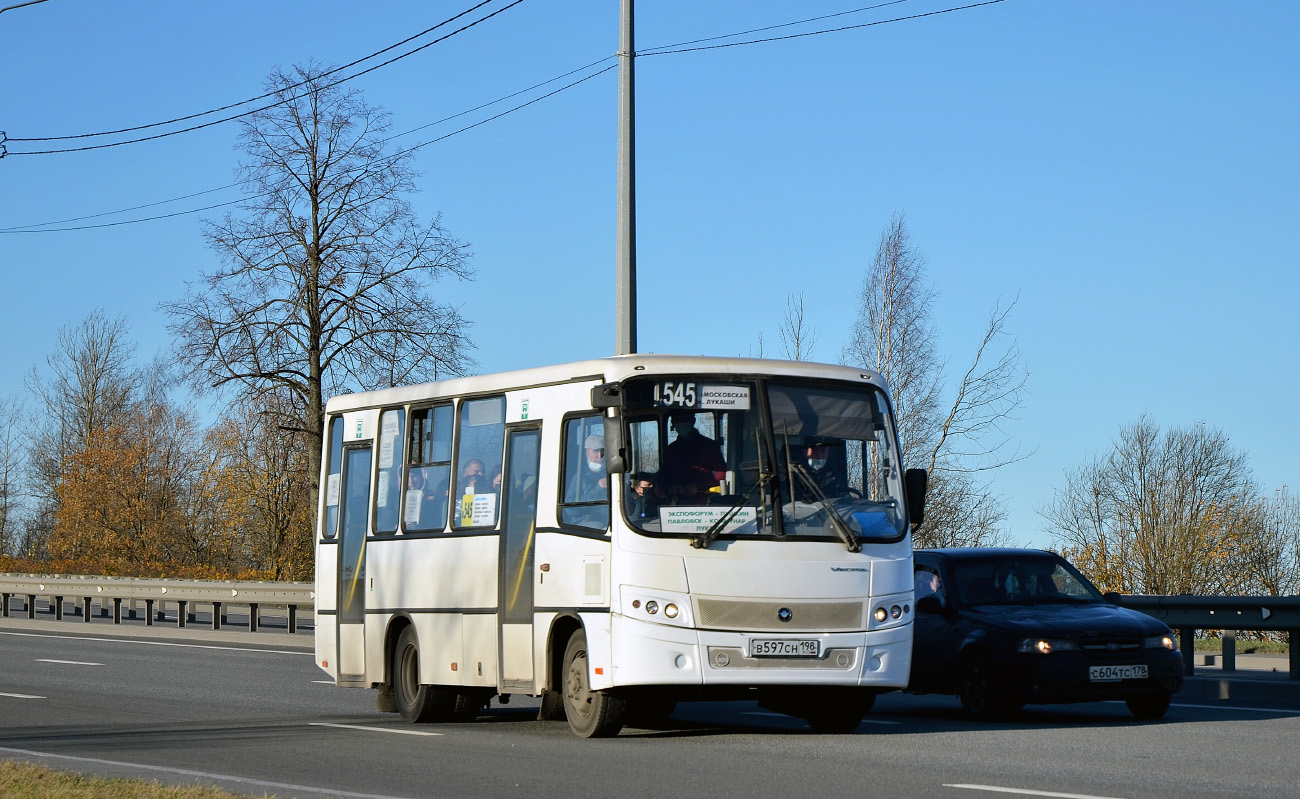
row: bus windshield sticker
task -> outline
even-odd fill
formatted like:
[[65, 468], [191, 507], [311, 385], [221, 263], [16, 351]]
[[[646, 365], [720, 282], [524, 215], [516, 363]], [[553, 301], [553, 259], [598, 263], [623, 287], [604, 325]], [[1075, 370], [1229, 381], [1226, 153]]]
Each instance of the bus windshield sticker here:
[[700, 408], [707, 409], [723, 409], [746, 410], [750, 409], [750, 396], [749, 387], [745, 386], [702, 386], [700, 392]]
[[327, 483], [327, 493], [326, 506], [336, 506], [339, 504], [340, 486], [340, 474], [335, 473], [329, 475]]
[[[725, 513], [732, 509], [724, 507], [702, 506], [673, 506], [659, 508], [661, 527], [663, 532], [699, 534], [706, 531]], [[741, 507], [721, 532], [728, 533], [756, 519], [756, 509], [752, 507]]]
[[653, 402], [656, 406], [677, 408], [722, 409], [746, 410], [750, 408], [750, 390], [748, 386], [710, 385], [702, 385], [692, 382], [663, 381], [654, 385]]

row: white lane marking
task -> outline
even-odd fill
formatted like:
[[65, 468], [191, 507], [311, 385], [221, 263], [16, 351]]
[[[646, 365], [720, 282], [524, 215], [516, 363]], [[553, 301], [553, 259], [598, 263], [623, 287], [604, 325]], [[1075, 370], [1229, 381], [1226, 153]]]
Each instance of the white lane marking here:
[[53, 659], [43, 659], [35, 659], [35, 662], [41, 662], [57, 664], [88, 666], [103, 666], [103, 663], [88, 662]]
[[368, 726], [331, 723], [309, 723], [309, 726], [316, 726], [360, 730], [399, 734], [423, 736], [432, 736], [441, 737], [446, 735], [442, 733], [416, 730], [412, 730], [392, 728], [384, 728]]
[[335, 681], [331, 680], [313, 680], [312, 683], [317, 684], [335, 685]]
[[69, 640], [89, 641], [113, 643], [130, 643], [155, 646], [208, 649], [215, 650], [251, 652], [296, 655], [314, 657], [314, 653], [310, 651], [281, 650], [209, 645], [189, 644], [172, 642], [152, 641], [124, 638], [51, 635], [47, 634], [0, 631], [0, 635], [23, 637], [50, 638]]
[[6, 697], [20, 699], [46, 699], [47, 697], [42, 696], [30, 695], [15, 693], [6, 693], [0, 692], [0, 697]]
[[220, 780], [245, 785], [287, 790], [309, 792], [341, 797], [352, 797], [356, 799], [405, 799], [401, 797], [378, 794], [357, 793], [330, 788], [324, 788], [252, 779], [238, 776], [145, 764], [99, 759], [0, 747], [0, 752], [21, 755], [27, 757], [37, 757], [125, 768], [162, 772], [211, 780]]
[[[739, 715], [759, 716], [790, 719], [795, 717], [780, 713], [775, 712], [753, 711], [746, 711]], [[904, 722], [897, 721], [882, 720], [864, 718], [861, 723], [880, 725], [900, 725]]]
[[974, 790], [1031, 796], [1052, 797], [1056, 799], [1116, 799], [1112, 797], [1106, 797], [1095, 795], [1058, 792], [1027, 789], [1021, 789], [999, 786], [994, 786], [971, 784], [944, 784], [941, 787]]

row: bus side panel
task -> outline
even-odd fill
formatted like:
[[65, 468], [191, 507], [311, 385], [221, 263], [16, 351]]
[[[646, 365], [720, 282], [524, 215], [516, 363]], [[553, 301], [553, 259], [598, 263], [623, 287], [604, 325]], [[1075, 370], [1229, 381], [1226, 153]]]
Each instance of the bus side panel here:
[[538, 565], [534, 590], [534, 605], [544, 608], [575, 608], [595, 606], [605, 607], [609, 606], [609, 568], [611, 547], [609, 541], [552, 533], [542, 533], [537, 536], [535, 561]]
[[412, 615], [420, 649], [420, 680], [421, 684], [444, 685], [461, 685], [465, 675], [463, 657], [462, 618], [461, 614], [443, 613], [417, 613]]
[[400, 610], [449, 612], [466, 611], [494, 611], [497, 604], [497, 574], [499, 538], [494, 534], [463, 537], [405, 539], [401, 536], [369, 539], [367, 546], [367, 570], [368, 580], [367, 607], [373, 610], [396, 611]]
[[614, 686], [611, 626], [611, 613], [582, 613], [579, 617], [583, 625], [586, 636], [590, 686], [591, 690], [602, 690]]
[[464, 646], [460, 673], [462, 676], [460, 684], [464, 685], [497, 687], [498, 681], [498, 640], [497, 636], [498, 618], [497, 614], [473, 614], [464, 616], [462, 624]]
[[367, 685], [379, 684], [385, 681], [384, 669], [386, 654], [384, 650], [385, 634], [395, 615], [391, 613], [367, 613], [365, 620], [365, 677]]
[[337, 657], [337, 616], [333, 613], [337, 608], [337, 596], [336, 563], [338, 547], [334, 545], [318, 545], [316, 557], [315, 602], [316, 619], [315, 630], [315, 663], [333, 678], [338, 676]]

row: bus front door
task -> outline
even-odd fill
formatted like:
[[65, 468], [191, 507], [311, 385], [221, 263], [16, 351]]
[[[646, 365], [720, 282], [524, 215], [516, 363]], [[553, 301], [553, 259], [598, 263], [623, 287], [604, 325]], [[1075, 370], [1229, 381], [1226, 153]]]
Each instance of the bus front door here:
[[500, 653], [502, 689], [532, 689], [534, 681], [533, 626], [534, 539], [541, 432], [538, 428], [510, 429], [507, 439], [506, 477], [502, 486], [505, 501], [500, 553]]
[[369, 515], [369, 501], [372, 459], [372, 449], [367, 441], [366, 446], [348, 446], [344, 447], [343, 481], [338, 568], [338, 685], [359, 684], [364, 681], [365, 663], [364, 628], [366, 602], [365, 545]]

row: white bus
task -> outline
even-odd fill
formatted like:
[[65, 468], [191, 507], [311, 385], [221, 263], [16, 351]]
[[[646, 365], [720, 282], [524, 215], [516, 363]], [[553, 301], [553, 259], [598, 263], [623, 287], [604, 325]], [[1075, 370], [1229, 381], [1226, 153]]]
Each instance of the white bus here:
[[768, 708], [800, 717], [820, 731], [853, 730], [880, 691], [903, 688], [908, 682], [912, 642], [912, 563], [910, 526], [921, 518], [926, 472], [901, 469], [889, 396], [880, 375], [867, 370], [799, 362], [658, 355], [630, 355], [334, 397], [328, 402], [316, 554], [316, 662], [341, 686], [379, 689], [378, 706], [416, 722], [471, 720], [495, 697], [540, 696], [540, 718], [565, 718], [580, 737], [616, 735], [624, 724], [666, 719], [678, 700], [755, 699]]

